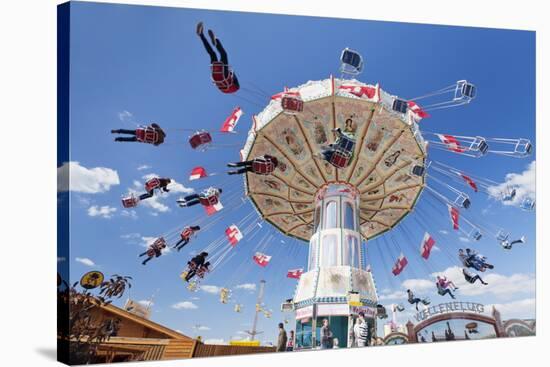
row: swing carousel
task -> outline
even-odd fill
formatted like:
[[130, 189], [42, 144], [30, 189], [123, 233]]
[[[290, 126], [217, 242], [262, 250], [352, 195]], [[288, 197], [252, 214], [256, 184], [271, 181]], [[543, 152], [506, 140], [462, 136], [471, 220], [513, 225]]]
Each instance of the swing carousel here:
[[[186, 223], [202, 226], [202, 232], [216, 228], [216, 223], [250, 202], [254, 209], [239, 220], [234, 220], [210, 243], [201, 249], [207, 254], [210, 266], [186, 286], [191, 291], [197, 291], [203, 278], [227, 263], [237, 253], [247, 252], [236, 274], [226, 279], [220, 291], [220, 304], [233, 304], [234, 312], [242, 312], [243, 303], [239, 303], [236, 284], [247, 274], [243, 267], [252, 262], [264, 269], [271, 261], [269, 245], [280, 247], [277, 236], [308, 244], [308, 268], [288, 270], [286, 277], [298, 280], [293, 296], [282, 304], [281, 310], [295, 312], [296, 349], [316, 348], [320, 343], [318, 332], [324, 319], [328, 319], [332, 331], [340, 347], [352, 346], [353, 325], [358, 316], [363, 315], [373, 336], [376, 332], [377, 319], [387, 318], [387, 310], [379, 302], [376, 286], [366, 254], [367, 243], [376, 242], [384, 266], [383, 272], [399, 276], [409, 261], [395, 234], [403, 235], [406, 244], [416, 237], [405, 222], [411, 213], [416, 226], [427, 231], [422, 239], [419, 257], [431, 275], [435, 272], [429, 260], [431, 250], [439, 239], [428, 232], [444, 217], [449, 215], [453, 229], [473, 242], [492, 236], [506, 251], [525, 239], [511, 241], [509, 232], [475, 216], [471, 209], [472, 200], [466, 192], [456, 186], [482, 193], [502, 202], [512, 201], [523, 210], [532, 211], [536, 205], [534, 197], [516, 197], [516, 189], [492, 181], [428, 158], [428, 150], [443, 150], [453, 154], [479, 159], [489, 154], [517, 158], [529, 157], [534, 148], [528, 139], [461, 136], [420, 129], [422, 119], [430, 117], [430, 112], [470, 104], [477, 95], [477, 87], [465, 79], [416, 98], [403, 98], [386, 91], [378, 84], [368, 84], [355, 79], [364, 69], [364, 60], [356, 51], [345, 48], [341, 56], [340, 76], [305, 83], [273, 95], [265, 106], [266, 95], [260, 90], [252, 90], [244, 83], [239, 96], [245, 105], [258, 98], [262, 100], [261, 111], [252, 117], [252, 125], [240, 154], [240, 162], [227, 164], [231, 167], [243, 167], [244, 197], [239, 182], [225, 178], [217, 187], [227, 187], [222, 198], [216, 197], [216, 205], [205, 205], [207, 216], [202, 214]], [[443, 246], [442, 251], [456, 264], [482, 272], [487, 267], [483, 256], [473, 252], [467, 262]], [[210, 132], [201, 129], [189, 138], [190, 148], [204, 152], [212, 143]], [[237, 106], [222, 125], [221, 132], [233, 132], [243, 111]], [[202, 180], [216, 175], [199, 166], [192, 169], [189, 180]], [[259, 300], [256, 305], [256, 318], [261, 311], [267, 319], [273, 312]], [[176, 241], [181, 227], [162, 234], [168, 242]], [[136, 207], [133, 196], [122, 202], [125, 207]], [[281, 250], [291, 256], [296, 254], [289, 248]], [[222, 214], [215, 214], [224, 208], [221, 201], [227, 204]], [[248, 333], [254, 338], [255, 328]]]

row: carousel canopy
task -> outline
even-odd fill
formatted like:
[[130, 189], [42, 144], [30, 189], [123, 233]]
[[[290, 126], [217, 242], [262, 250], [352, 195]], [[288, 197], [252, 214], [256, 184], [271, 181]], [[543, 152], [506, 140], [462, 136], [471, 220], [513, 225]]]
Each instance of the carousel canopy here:
[[[280, 165], [273, 174], [266, 176], [248, 173], [245, 178], [245, 189], [261, 216], [285, 234], [307, 241], [312, 236], [315, 196], [317, 191], [327, 184], [339, 182], [351, 185], [360, 192], [360, 208], [361, 234], [366, 239], [370, 239], [392, 228], [412, 210], [424, 184], [424, 177], [413, 173], [414, 166], [423, 166], [426, 158], [426, 145], [416, 123], [422, 118], [412, 109], [395, 108], [398, 98], [387, 93], [378, 86], [368, 85], [357, 81], [332, 78], [320, 81], [311, 81], [296, 88], [286, 89], [286, 93], [293, 96], [299, 95], [303, 105], [301, 112], [283, 110], [281, 98], [273, 98], [263, 111], [255, 117], [245, 146], [241, 152], [241, 159], [246, 160], [266, 154], [276, 156]], [[348, 167], [338, 168], [317, 156], [322, 147], [334, 142], [336, 127], [355, 138], [356, 142]]]

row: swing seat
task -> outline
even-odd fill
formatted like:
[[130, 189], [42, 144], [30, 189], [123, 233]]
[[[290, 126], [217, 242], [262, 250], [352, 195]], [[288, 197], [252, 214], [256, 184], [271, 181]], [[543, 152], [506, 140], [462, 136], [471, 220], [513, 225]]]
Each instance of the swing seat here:
[[462, 87], [461, 93], [465, 96], [471, 99], [475, 98], [476, 92], [476, 87], [472, 84], [467, 82], [463, 84]]
[[468, 83], [465, 79], [457, 81], [454, 96], [453, 101], [458, 102], [468, 103], [476, 97], [477, 89], [472, 83]]
[[471, 234], [472, 239], [476, 240], [480, 240], [482, 237], [482, 235], [480, 231], [476, 230]]
[[136, 130], [136, 138], [138, 142], [141, 142], [150, 144], [154, 144], [158, 142], [158, 132], [154, 129], [150, 127], [142, 127], [137, 129]]
[[139, 201], [139, 198], [136, 197], [132, 195], [133, 196], [126, 197], [122, 199], [122, 204], [124, 208], [132, 208], [137, 206]]
[[486, 142], [485, 140], [484, 140], [479, 143], [478, 149], [481, 154], [484, 155], [488, 152], [489, 146]]
[[419, 177], [423, 176], [425, 171], [425, 167], [424, 166], [416, 165], [412, 167], [411, 172], [412, 175], [419, 176]]
[[253, 161], [252, 166], [254, 173], [262, 175], [268, 175], [272, 173], [275, 169], [275, 167], [274, 163], [270, 161], [266, 162], [262, 161]]
[[304, 103], [300, 96], [292, 95], [287, 95], [289, 94], [282, 96], [281, 102], [281, 106], [282, 108], [284, 113], [291, 115], [295, 115], [298, 113], [302, 112], [304, 107]]
[[199, 131], [190, 137], [189, 142], [189, 143], [193, 149], [196, 149], [201, 146], [204, 145], [210, 144], [212, 142], [212, 138], [210, 133], [205, 131]]
[[145, 190], [148, 192], [152, 191], [160, 187], [160, 182], [159, 178], [156, 178], [156, 177], [146, 181], [145, 186]]
[[351, 154], [340, 150], [335, 150], [332, 154], [329, 161], [330, 164], [337, 168], [344, 168], [348, 166], [351, 162]]
[[530, 211], [534, 209], [535, 205], [535, 200], [530, 198], [525, 198], [520, 205], [521, 209], [528, 211]]
[[363, 69], [363, 58], [358, 52], [348, 48], [346, 48], [342, 51], [340, 59], [341, 63], [340, 71], [346, 74], [357, 75], [361, 73]]
[[393, 102], [392, 106], [392, 110], [396, 112], [404, 114], [406, 113], [408, 109], [408, 105], [407, 101], [399, 99], [395, 99]]
[[[217, 87], [221, 92], [228, 94], [236, 92], [239, 88], [237, 84], [235, 84], [234, 80], [235, 78], [234, 73], [230, 66], [226, 65], [221, 62], [215, 62], [211, 64], [211, 80]], [[224, 70], [228, 71], [225, 74]]]
[[202, 205], [207, 207], [209, 206], [213, 206], [217, 204], [218, 204], [219, 201], [217, 196], [213, 195], [206, 198], [203, 197], [199, 198], [200, 202]]

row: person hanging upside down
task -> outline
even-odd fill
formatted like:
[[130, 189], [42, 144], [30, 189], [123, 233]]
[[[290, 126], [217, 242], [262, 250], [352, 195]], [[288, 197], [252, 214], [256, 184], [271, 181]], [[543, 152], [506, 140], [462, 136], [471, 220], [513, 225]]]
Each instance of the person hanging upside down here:
[[208, 253], [206, 252], [201, 252], [200, 254], [192, 258], [188, 263], [189, 270], [188, 271], [184, 279], [188, 282], [196, 275], [200, 268], [201, 267], [205, 264]]
[[257, 157], [252, 160], [240, 162], [230, 163], [226, 165], [229, 167], [240, 167], [240, 169], [227, 172], [231, 175], [238, 174], [242, 174], [248, 172], [255, 173], [261, 175], [269, 175], [278, 167], [279, 163], [277, 158], [267, 154], [263, 155], [264, 156]]
[[464, 268], [463, 267], [462, 271], [466, 281], [467, 281], [472, 284], [474, 284], [478, 279], [484, 285], [488, 285], [488, 283], [484, 282], [482, 278], [479, 275], [469, 271], [468, 269]]
[[209, 206], [217, 204], [219, 200], [219, 197], [222, 192], [221, 188], [218, 189], [213, 187], [211, 187], [198, 194], [194, 194], [186, 196], [182, 199], [178, 199], [177, 202], [180, 207], [188, 207], [193, 206], [200, 203], [204, 206]]
[[180, 235], [181, 239], [172, 247], [175, 248], [179, 251], [186, 245], [189, 243], [190, 239], [195, 233], [201, 229], [200, 226], [186, 226]]
[[144, 266], [149, 261], [155, 257], [160, 257], [162, 254], [162, 250], [166, 247], [166, 243], [163, 237], [162, 237], [158, 239], [152, 244], [149, 247], [146, 251], [139, 255], [141, 257], [146, 255], [148, 256], [142, 263]]
[[522, 236], [520, 239], [514, 240], [510, 242], [506, 239], [499, 242], [504, 249], [509, 250], [513, 248], [511, 247], [515, 244], [521, 244], [525, 243], [525, 236]]
[[115, 142], [140, 142], [152, 144], [157, 146], [163, 143], [166, 135], [162, 128], [156, 123], [152, 123], [150, 126], [137, 128], [136, 130], [122, 129], [111, 130], [111, 134], [126, 134], [132, 136], [126, 137], [119, 137], [115, 138]]
[[204, 26], [202, 22], [197, 23], [196, 32], [203, 44], [206, 51], [210, 57], [212, 72], [212, 79], [218, 88], [224, 93], [234, 93], [240, 88], [238, 79], [235, 73], [230, 68], [227, 53], [219, 39], [214, 34], [213, 30], [208, 30], [208, 34], [211, 40], [211, 42], [220, 54], [219, 61], [215, 52], [204, 35]]
[[421, 303], [425, 305], [429, 305], [430, 303], [431, 302], [427, 299], [426, 298], [422, 299], [419, 298], [414, 296], [414, 294], [409, 288], [407, 291], [408, 297], [408, 301], [410, 304], [414, 304], [417, 311], [418, 311], [418, 304]]
[[140, 195], [139, 198], [140, 201], [143, 200], [153, 197], [154, 193], [154, 190], [157, 189], [161, 192], [167, 192], [171, 191], [166, 187], [171, 183], [171, 178], [154, 178], [146, 182], [145, 187], [147, 191], [147, 193]]

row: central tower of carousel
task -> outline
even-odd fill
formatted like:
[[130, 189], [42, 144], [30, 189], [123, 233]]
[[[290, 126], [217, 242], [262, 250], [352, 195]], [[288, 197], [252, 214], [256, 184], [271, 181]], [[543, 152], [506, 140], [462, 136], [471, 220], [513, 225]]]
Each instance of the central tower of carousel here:
[[378, 302], [375, 283], [367, 263], [367, 241], [393, 228], [412, 210], [424, 186], [424, 165], [426, 157], [426, 145], [418, 129], [416, 116], [408, 107], [406, 102], [384, 91], [377, 85], [367, 85], [357, 80], [331, 78], [319, 81], [312, 81], [274, 96], [268, 106], [256, 116], [245, 146], [241, 152], [241, 159], [245, 160], [266, 154], [278, 157], [279, 167], [269, 176], [248, 173], [245, 178], [245, 187], [248, 195], [262, 217], [283, 233], [309, 243], [308, 270], [301, 276], [290, 304], [296, 315], [296, 348], [314, 348], [320, 344], [319, 332], [323, 319], [328, 319], [332, 331], [341, 347], [348, 347], [350, 331], [359, 312], [363, 311], [371, 328], [376, 331], [376, 307]]

